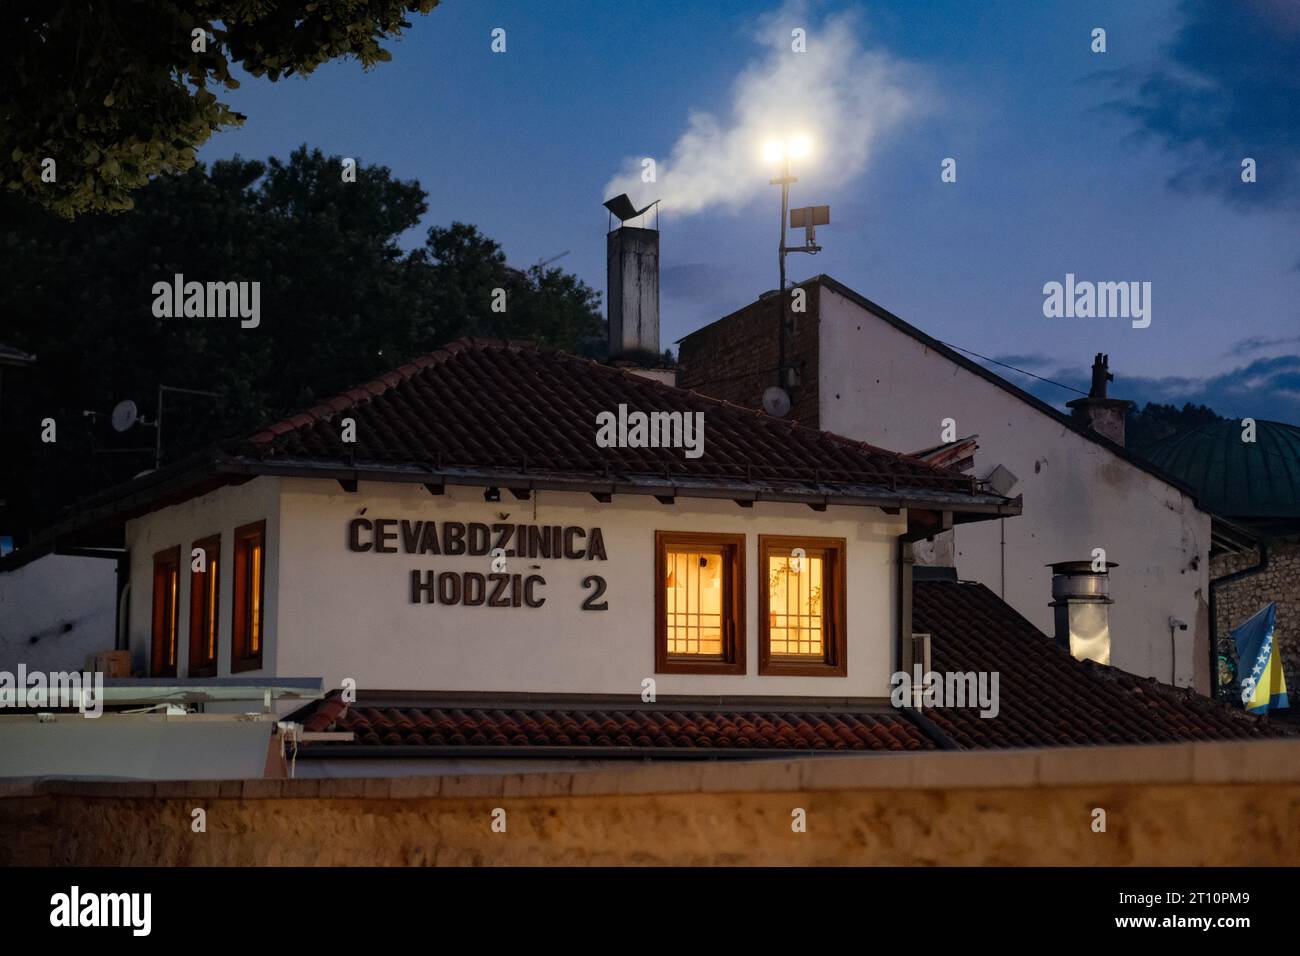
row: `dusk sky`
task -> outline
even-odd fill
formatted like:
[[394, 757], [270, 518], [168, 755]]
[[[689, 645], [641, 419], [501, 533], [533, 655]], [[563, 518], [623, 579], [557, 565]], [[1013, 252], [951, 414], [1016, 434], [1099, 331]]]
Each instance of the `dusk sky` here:
[[[1109, 352], [1116, 398], [1209, 404], [1222, 414], [1300, 422], [1300, 1], [972, 2], [957, 0], [767, 4], [736, 0], [603, 3], [447, 0], [389, 47], [394, 60], [365, 73], [356, 62], [330, 63], [309, 77], [273, 83], [244, 77], [242, 89], [223, 95], [248, 123], [215, 135], [200, 158], [285, 156], [300, 143], [388, 168], [428, 190], [430, 210], [407, 242], [418, 246], [427, 227], [461, 219], [500, 242], [516, 267], [568, 252], [557, 264], [603, 292], [606, 215], [601, 203], [644, 156], [656, 159], [658, 180], [637, 192], [663, 200], [661, 326], [665, 345], [775, 288], [778, 194], [757, 146], [768, 133], [803, 133], [813, 140], [812, 158], [796, 163], [792, 205], [831, 204], [832, 224], [817, 231], [823, 253], [789, 257], [792, 279], [826, 272], [944, 342], [1086, 389], [1093, 352]], [[1069, 273], [1081, 281], [1151, 282], [1151, 325], [1134, 329], [1126, 318], [1044, 318], [1043, 286]], [[1057, 405], [1076, 395], [999, 370]], [[1242, 183], [1241, 160], [1256, 159], [1258, 182]], [[807, 53], [790, 51], [794, 27], [807, 30]], [[941, 162], [957, 159], [957, 182], [941, 182]], [[491, 31], [506, 30], [507, 52], [491, 52]], [[1092, 30], [1106, 30], [1106, 53], [1092, 53]]]

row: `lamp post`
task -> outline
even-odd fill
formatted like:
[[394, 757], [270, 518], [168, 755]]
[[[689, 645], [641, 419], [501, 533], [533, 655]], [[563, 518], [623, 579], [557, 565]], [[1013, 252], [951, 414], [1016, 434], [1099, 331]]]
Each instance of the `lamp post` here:
[[788, 329], [786, 298], [786, 256], [789, 251], [815, 253], [821, 249], [812, 242], [811, 225], [829, 221], [828, 207], [814, 207], [819, 210], [827, 209], [822, 217], [813, 216], [813, 208], [800, 211], [810, 230], [808, 239], [803, 247], [788, 247], [786, 241], [787, 217], [791, 215], [789, 208], [789, 186], [799, 180], [791, 172], [791, 158], [804, 158], [811, 152], [811, 144], [807, 136], [795, 136], [787, 140], [771, 140], [763, 146], [763, 157], [769, 162], [780, 162], [782, 174], [768, 181], [770, 185], [781, 185], [781, 202], [779, 244], [778, 250], [780, 310], [778, 322], [778, 353], [777, 386], [783, 390], [788, 387], [786, 348]]

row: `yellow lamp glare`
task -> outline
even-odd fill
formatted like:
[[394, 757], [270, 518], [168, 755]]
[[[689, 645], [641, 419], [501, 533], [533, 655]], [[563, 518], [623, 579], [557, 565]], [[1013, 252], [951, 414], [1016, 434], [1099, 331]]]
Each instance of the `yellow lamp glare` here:
[[807, 136], [797, 136], [790, 141], [789, 148], [790, 155], [795, 158], [802, 158], [808, 156], [811, 151], [811, 143]]
[[785, 144], [778, 140], [774, 140], [764, 143], [762, 150], [762, 154], [765, 161], [770, 162], [777, 162], [784, 158], [785, 154]]

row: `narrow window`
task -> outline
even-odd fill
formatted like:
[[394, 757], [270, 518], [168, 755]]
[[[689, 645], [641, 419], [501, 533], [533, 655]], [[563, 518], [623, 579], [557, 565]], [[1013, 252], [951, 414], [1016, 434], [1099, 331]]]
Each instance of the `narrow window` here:
[[234, 537], [232, 640], [232, 672], [238, 672], [261, 668], [265, 640], [264, 629], [265, 520], [236, 529]]
[[744, 674], [745, 670], [744, 565], [744, 535], [669, 532], [656, 532], [655, 586], [656, 590], [656, 673]]
[[217, 675], [218, 616], [220, 579], [220, 535], [194, 542], [192, 548], [203, 550], [203, 570], [196, 571], [191, 568], [190, 623], [190, 645], [188, 671], [190, 677], [208, 677]]
[[175, 677], [177, 673], [178, 604], [180, 548], [177, 546], [157, 553], [154, 557], [153, 604], [150, 674], [155, 677]]
[[760, 674], [791, 676], [846, 676], [845, 565], [845, 539], [759, 536], [759, 552], [763, 578], [760, 582]]

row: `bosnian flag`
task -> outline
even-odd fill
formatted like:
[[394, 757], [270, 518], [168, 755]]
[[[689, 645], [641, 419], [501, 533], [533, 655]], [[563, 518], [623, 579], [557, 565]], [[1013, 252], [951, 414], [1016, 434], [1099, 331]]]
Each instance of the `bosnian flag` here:
[[1241, 679], [1241, 699], [1246, 710], [1253, 713], [1265, 713], [1271, 709], [1281, 709], [1289, 707], [1286, 684], [1279, 650], [1275, 647], [1276, 617], [1276, 604], [1271, 603], [1231, 633], [1238, 651], [1239, 671]]

